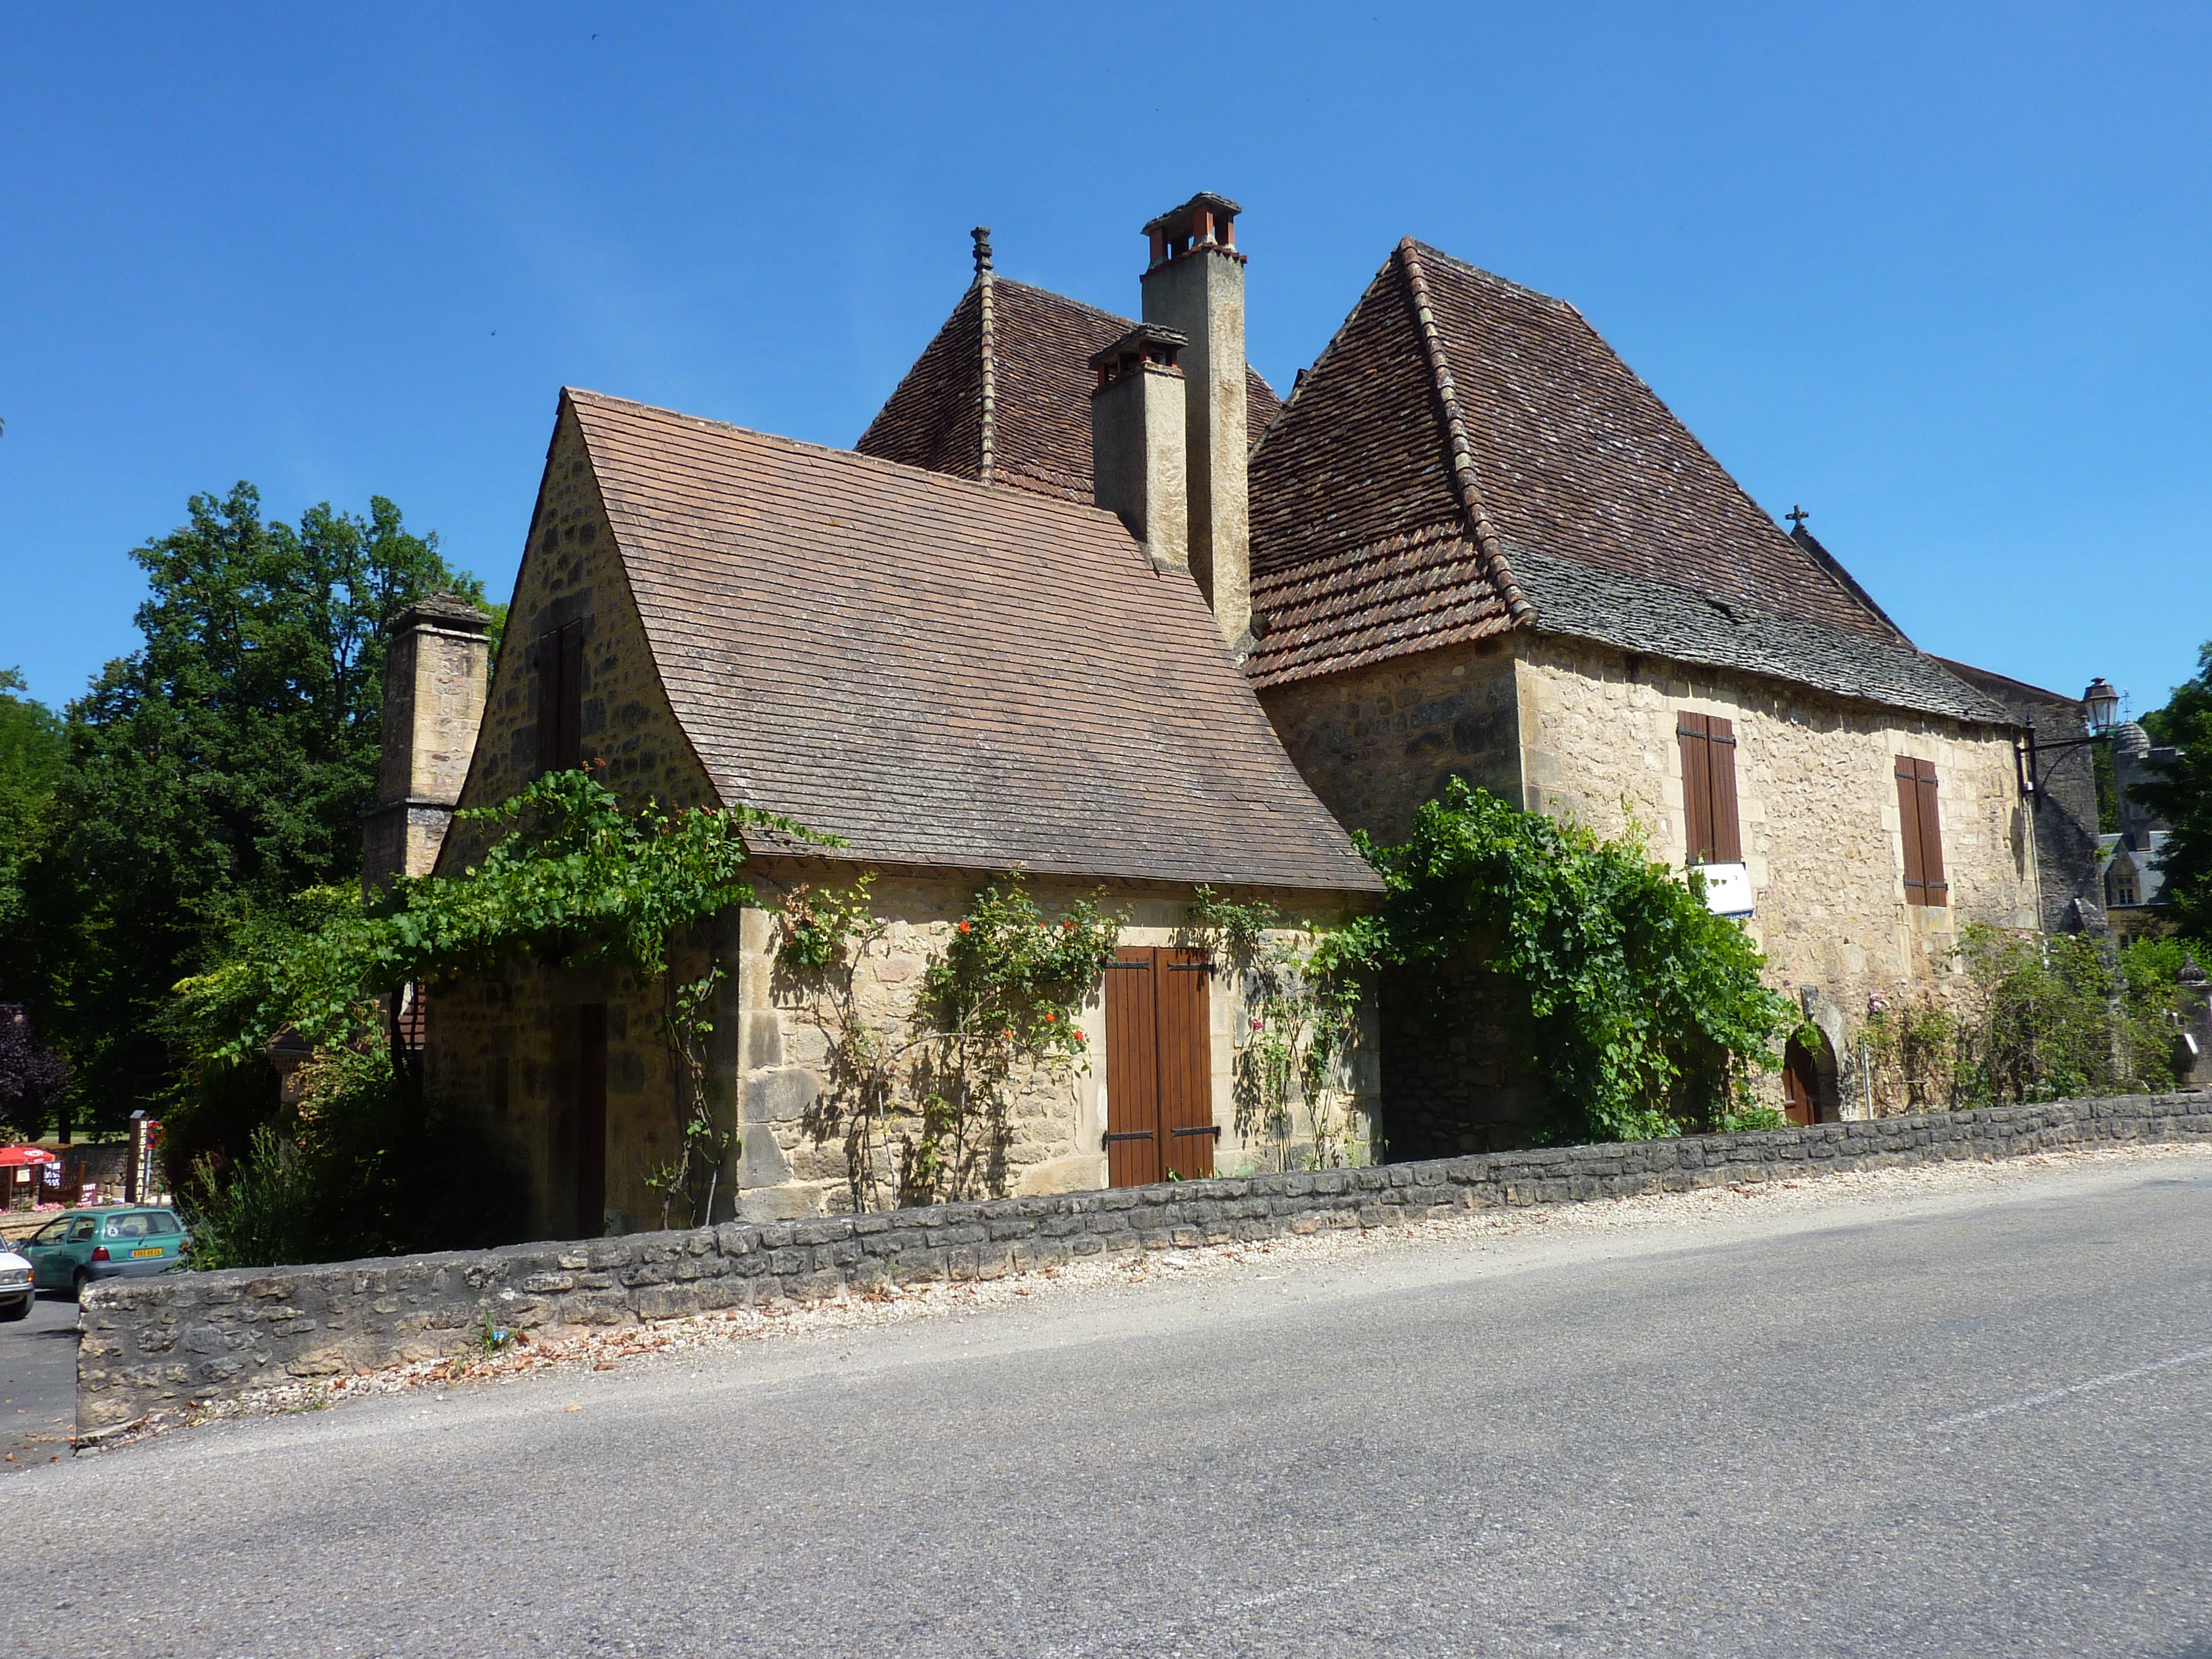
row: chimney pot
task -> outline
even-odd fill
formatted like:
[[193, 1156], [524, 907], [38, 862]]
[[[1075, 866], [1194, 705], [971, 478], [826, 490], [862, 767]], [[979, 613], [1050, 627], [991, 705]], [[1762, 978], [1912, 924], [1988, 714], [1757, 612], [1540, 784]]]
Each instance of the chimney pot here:
[[1255, 641], [1251, 627], [1243, 255], [1234, 247], [1233, 225], [1242, 208], [1225, 197], [1203, 192], [1146, 224], [1153, 260], [1141, 280], [1145, 322], [1187, 337], [1180, 362], [1185, 386], [1189, 565], [1232, 651], [1247, 655]]
[[1188, 508], [1183, 377], [1176, 360], [1188, 340], [1178, 331], [1140, 324], [1089, 359], [1097, 380], [1091, 398], [1095, 501], [1099, 507], [1115, 513], [1158, 567], [1188, 568]]

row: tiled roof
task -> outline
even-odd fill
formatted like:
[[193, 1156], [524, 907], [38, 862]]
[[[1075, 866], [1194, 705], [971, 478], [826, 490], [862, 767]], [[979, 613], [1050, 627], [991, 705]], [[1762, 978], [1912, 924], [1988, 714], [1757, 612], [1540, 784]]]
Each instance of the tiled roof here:
[[1343, 891], [1374, 891], [1377, 880], [1295, 771], [1188, 574], [1157, 572], [1115, 518], [1095, 509], [706, 422], [588, 392], [568, 392], [670, 703], [722, 799], [778, 811], [851, 843], [830, 856], [889, 864]]
[[1899, 706], [1985, 719], [1994, 707], [1916, 649], [1841, 570], [1780, 531], [1573, 307], [1408, 240], [1397, 248], [1254, 452], [1252, 468], [1254, 602], [1267, 627], [1247, 671], [1263, 687], [1526, 626], [1583, 635], [1626, 649], [1772, 675]]
[[[1089, 398], [1096, 380], [1088, 359], [1127, 332], [1135, 324], [1046, 290], [994, 276], [989, 281], [994, 482], [1088, 504], [1093, 497]], [[972, 285], [855, 445], [858, 453], [969, 479], [981, 478], [985, 444], [983, 282]], [[1248, 431], [1255, 441], [1281, 405], [1264, 380], [1247, 367]]]

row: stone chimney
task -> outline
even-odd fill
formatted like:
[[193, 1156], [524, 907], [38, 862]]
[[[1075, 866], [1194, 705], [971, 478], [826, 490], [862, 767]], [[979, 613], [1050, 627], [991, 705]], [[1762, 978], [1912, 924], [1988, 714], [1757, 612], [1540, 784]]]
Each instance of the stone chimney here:
[[1142, 317], [1146, 324], [1178, 331], [1188, 338], [1181, 360], [1186, 392], [1190, 566], [1226, 640], [1240, 659], [1251, 650], [1245, 327], [1244, 256], [1235, 249], [1233, 225], [1241, 208], [1224, 198], [1204, 192], [1144, 227], [1151, 245], [1150, 264], [1142, 279]]
[[379, 802], [364, 820], [363, 879], [365, 887], [386, 888], [396, 876], [426, 876], [434, 866], [466, 779], [486, 702], [490, 618], [473, 604], [451, 593], [438, 593], [413, 605], [388, 624]]
[[1145, 547], [1157, 568], [1190, 568], [1189, 501], [1186, 468], [1186, 406], [1184, 377], [1176, 360], [1187, 341], [1176, 331], [1141, 324], [1088, 360], [1098, 377], [1091, 400], [1095, 502], [1115, 514]]

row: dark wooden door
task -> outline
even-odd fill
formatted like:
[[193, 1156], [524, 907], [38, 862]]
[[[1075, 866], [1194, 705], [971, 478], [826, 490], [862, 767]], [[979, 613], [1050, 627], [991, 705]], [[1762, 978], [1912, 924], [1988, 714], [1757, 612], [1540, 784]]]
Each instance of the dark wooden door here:
[[1785, 1097], [1785, 1120], [1792, 1125], [1807, 1125], [1819, 1122], [1819, 1078], [1812, 1058], [1794, 1038], [1785, 1047], [1783, 1079]]
[[1143, 1184], [1165, 1179], [1171, 1173], [1186, 1180], [1212, 1175], [1217, 1127], [1212, 1123], [1208, 995], [1212, 964], [1203, 952], [1164, 947], [1122, 947], [1106, 972], [1108, 1118], [1105, 1139], [1110, 1185]]
[[577, 1006], [577, 1066], [576, 1237], [597, 1237], [604, 1232], [606, 1195], [606, 1127], [607, 1023], [605, 1005], [583, 1005]]

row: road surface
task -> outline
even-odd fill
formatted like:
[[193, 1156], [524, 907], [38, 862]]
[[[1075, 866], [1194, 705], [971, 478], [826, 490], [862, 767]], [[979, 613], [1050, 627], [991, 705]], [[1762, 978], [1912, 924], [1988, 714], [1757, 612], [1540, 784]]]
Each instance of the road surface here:
[[1709, 1221], [1449, 1237], [1287, 1267], [1279, 1256], [879, 1328], [747, 1344], [625, 1367], [372, 1400], [313, 1413], [220, 1425], [36, 1470], [8, 1485], [16, 1551], [9, 1650], [27, 1655], [2212, 1655], [2212, 1156], [2197, 1154], [1802, 1203]]

